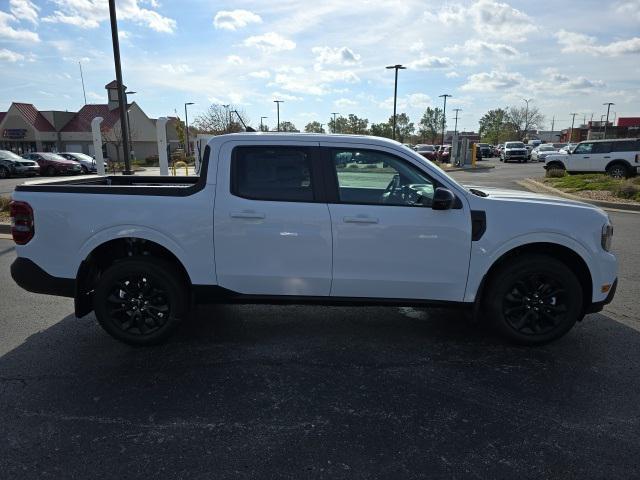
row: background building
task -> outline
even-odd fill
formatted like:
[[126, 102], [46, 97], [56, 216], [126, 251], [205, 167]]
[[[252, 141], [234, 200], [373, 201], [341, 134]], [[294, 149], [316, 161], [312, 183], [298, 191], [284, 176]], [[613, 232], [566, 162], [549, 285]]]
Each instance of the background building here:
[[[80, 152], [94, 155], [91, 128], [91, 121], [96, 117], [102, 117], [103, 153], [109, 158], [122, 160], [122, 145], [116, 81], [112, 81], [105, 86], [108, 102], [104, 104], [86, 104], [78, 112], [58, 111], [39, 111], [33, 104], [13, 102], [7, 112], [0, 112], [0, 149], [12, 151], [19, 154], [34, 151], [43, 151], [60, 152], [65, 151]], [[130, 137], [135, 158], [142, 159], [158, 154], [156, 136], [156, 119], [148, 117], [136, 102], [132, 102], [127, 107]], [[167, 125], [167, 141], [173, 151], [180, 146], [176, 128], [178, 119], [170, 116]]]

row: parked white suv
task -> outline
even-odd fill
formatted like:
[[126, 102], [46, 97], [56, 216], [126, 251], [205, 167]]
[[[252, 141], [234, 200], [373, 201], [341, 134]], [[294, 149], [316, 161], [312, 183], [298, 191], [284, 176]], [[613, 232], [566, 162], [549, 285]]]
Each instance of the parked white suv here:
[[524, 344], [540, 344], [562, 336], [588, 313], [598, 311], [614, 297], [617, 263], [610, 250], [613, 231], [606, 212], [586, 203], [516, 191], [462, 186], [416, 152], [390, 140], [370, 136], [244, 133], [212, 137], [204, 151], [200, 177], [101, 176], [16, 186], [11, 206], [12, 230], [18, 256], [10, 269], [16, 282], [29, 291], [74, 297], [78, 318], [94, 310], [99, 323], [115, 338], [133, 344], [152, 344], [165, 339], [188, 313], [191, 302], [306, 303], [342, 305], [456, 305], [478, 312], [508, 338]]
[[545, 169], [563, 169], [571, 173], [586, 173], [599, 172], [606, 173], [615, 178], [626, 178], [637, 174], [640, 170], [640, 139], [636, 138], [622, 139], [591, 140], [580, 142], [573, 151], [548, 155], [545, 159]]

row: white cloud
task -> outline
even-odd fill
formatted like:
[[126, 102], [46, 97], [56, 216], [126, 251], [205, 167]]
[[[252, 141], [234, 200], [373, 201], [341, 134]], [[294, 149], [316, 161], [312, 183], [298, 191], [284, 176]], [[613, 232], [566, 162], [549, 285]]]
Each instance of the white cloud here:
[[468, 77], [467, 82], [460, 89], [464, 91], [473, 91], [484, 92], [511, 89], [524, 83], [525, 79], [519, 72], [503, 72], [494, 70], [490, 72], [484, 72], [473, 74]]
[[226, 11], [220, 11], [216, 13], [213, 22], [215, 28], [222, 29], [231, 30], [233, 31], [246, 26], [252, 23], [262, 23], [262, 20], [260, 16], [248, 10], [236, 9], [238, 10]]
[[617, 56], [631, 54], [640, 54], [640, 37], [634, 37], [629, 39], [612, 42], [608, 44], [597, 44], [597, 38], [579, 33], [560, 30], [555, 36], [562, 48], [562, 53], [585, 53], [594, 55]]
[[[51, 15], [43, 18], [43, 22], [68, 24], [85, 29], [97, 28], [101, 22], [109, 20], [108, 3], [101, 0], [52, 0], [58, 7]], [[118, 19], [128, 20], [140, 25], [143, 25], [155, 31], [163, 33], [173, 33], [177, 25], [175, 20], [160, 14], [157, 11], [139, 6], [140, 0], [121, 0], [118, 4]], [[153, 2], [149, 5], [154, 7]]]
[[407, 96], [407, 102], [408, 106], [416, 108], [425, 108], [433, 103], [430, 96], [422, 93], [414, 93]]
[[414, 52], [419, 52], [423, 50], [424, 48], [424, 44], [422, 40], [418, 40], [409, 46], [409, 51]]
[[325, 82], [331, 83], [335, 82], [358, 83], [360, 80], [358, 76], [354, 72], [350, 71], [321, 70], [323, 71], [318, 72], [320, 81]]
[[276, 91], [271, 94], [271, 97], [275, 99], [289, 101], [300, 101], [304, 100], [302, 97], [291, 95], [285, 93], [279, 92]]
[[334, 101], [334, 105], [339, 108], [344, 109], [356, 106], [358, 104], [357, 102], [347, 98], [341, 98]]
[[192, 68], [185, 64], [160, 64], [160, 69], [172, 74], [184, 74], [193, 72]]
[[251, 77], [261, 79], [268, 79], [272, 76], [268, 70], [260, 70], [258, 71], [250, 72], [248, 75]]
[[515, 48], [513, 46], [502, 43], [492, 43], [476, 39], [472, 39], [465, 41], [464, 45], [455, 45], [444, 50], [454, 53], [472, 55], [482, 57], [489, 55], [494, 55], [502, 57], [510, 57], [520, 55], [520, 52]]
[[25, 56], [21, 54], [7, 49], [0, 49], [0, 61], [15, 62], [19, 61], [24, 60]]
[[328, 93], [327, 89], [316, 81], [315, 80], [286, 73], [277, 73], [274, 78], [273, 82], [268, 85], [275, 86], [291, 92], [315, 95], [323, 95]]
[[296, 47], [296, 43], [274, 32], [269, 32], [262, 35], [248, 37], [248, 38], [244, 40], [242, 44], [247, 47], [257, 48], [265, 52], [275, 52], [288, 50], [292, 50]]
[[640, 21], [640, 0], [624, 0], [617, 3], [616, 11], [626, 18], [629, 17], [633, 18], [638, 21]]
[[490, 31], [493, 37], [515, 41], [524, 41], [528, 35], [538, 29], [533, 21], [528, 15], [506, 3], [493, 0], [478, 0], [469, 6], [457, 4], [453, 4], [425, 14], [426, 19], [435, 20], [445, 25], [449, 25], [457, 27], [470, 24], [476, 32], [483, 35]]
[[38, 22], [38, 11], [41, 9], [29, 0], [10, 0], [10, 10], [13, 15], [17, 20], [22, 21], [27, 21], [37, 25]]
[[40, 39], [37, 33], [32, 31], [21, 29], [16, 29], [11, 26], [10, 23], [18, 21], [14, 16], [3, 11], [0, 11], [0, 38], [4, 38], [10, 40], [28, 42], [39, 42]]
[[360, 55], [356, 53], [348, 47], [335, 48], [318, 46], [312, 48], [312, 52], [316, 55], [315, 61], [316, 69], [321, 69], [323, 65], [339, 66], [346, 65], [354, 65], [360, 63]]
[[244, 63], [244, 61], [240, 56], [236, 55], [229, 55], [228, 57], [227, 55], [227, 60], [230, 64], [235, 65], [240, 65]]
[[447, 72], [445, 76], [448, 78], [455, 78], [459, 77], [459, 75], [458, 73], [454, 71]]
[[454, 65], [451, 59], [447, 57], [439, 57], [427, 55], [423, 55], [422, 57], [409, 63], [408, 67], [412, 69], [419, 70], [445, 69], [450, 68]]

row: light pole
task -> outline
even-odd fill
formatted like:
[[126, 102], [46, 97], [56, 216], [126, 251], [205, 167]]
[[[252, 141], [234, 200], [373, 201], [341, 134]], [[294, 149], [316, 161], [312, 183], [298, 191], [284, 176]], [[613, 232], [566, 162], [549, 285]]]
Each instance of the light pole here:
[[127, 122], [127, 130], [130, 144], [129, 145], [129, 157], [131, 158], [134, 150], [133, 147], [133, 138], [131, 134], [131, 128], [129, 112], [128, 96], [133, 95], [137, 93], [136, 91], [125, 91], [126, 112]]
[[188, 113], [187, 107], [194, 104], [194, 102], [187, 102], [184, 104], [185, 114], [185, 140], [186, 156], [189, 157], [190, 153], [189, 134]]
[[399, 64], [390, 66], [386, 66], [386, 69], [395, 69], [394, 97], [393, 120], [393, 130], [392, 137], [395, 141], [396, 133], [396, 117], [397, 95], [398, 74], [398, 70], [407, 68]]
[[115, 0], [109, 0], [110, 22], [115, 66], [118, 97], [123, 146], [123, 153], [125, 165], [123, 175], [133, 175], [130, 166], [130, 161], [128, 153], [130, 151], [129, 146], [129, 139], [127, 133], [125, 97], [122, 75], [118, 34]]
[[228, 134], [229, 132], [230, 134], [231, 124], [231, 118], [229, 109], [230, 105], [228, 104], [226, 105], [222, 104], [223, 108], [225, 108], [226, 112], [226, 121], [228, 122], [226, 130]]
[[527, 136], [528, 126], [528, 116], [529, 102], [533, 100], [534, 99], [523, 99], [525, 98], [521, 99], [526, 103], [525, 118], [524, 135]]
[[279, 114], [280, 107], [280, 103], [284, 103], [284, 101], [282, 100], [274, 100], [274, 104], [275, 102], [277, 106], [277, 130], [279, 133], [280, 129], [280, 112]]
[[333, 116], [333, 129], [332, 133], [336, 133], [337, 126], [336, 121], [336, 115], [340, 114], [338, 113], [340, 112], [331, 112], [331, 113]]
[[602, 104], [607, 106], [607, 108], [606, 121], [604, 129], [604, 138], [606, 139], [607, 128], [608, 120], [609, 120], [610, 106], [615, 105], [613, 102], [607, 102]]
[[261, 116], [260, 119], [260, 130], [261, 132], [264, 131], [263, 123], [263, 119], [267, 119], [269, 117], [265, 116]]
[[444, 146], [445, 132], [446, 111], [446, 105], [447, 97], [451, 97], [453, 95], [447, 94], [442, 94], [444, 95], [439, 95], [439, 98], [443, 98], [444, 100], [443, 112], [442, 123], [442, 144], [441, 142], [442, 147]]
[[455, 119], [454, 135], [457, 134], [457, 130], [458, 116], [458, 112], [462, 110], [463, 109], [457, 108], [453, 110], [456, 112]]
[[567, 143], [572, 143], [573, 139], [573, 131], [575, 116], [578, 114], [576, 113], [570, 113], [571, 116], [572, 114], [572, 122], [571, 126], [569, 142]]

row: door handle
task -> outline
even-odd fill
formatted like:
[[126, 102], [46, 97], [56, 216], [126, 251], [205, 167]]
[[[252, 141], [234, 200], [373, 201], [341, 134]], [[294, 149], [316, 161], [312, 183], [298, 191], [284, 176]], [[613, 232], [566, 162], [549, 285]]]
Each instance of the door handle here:
[[244, 211], [242, 212], [234, 212], [229, 215], [233, 218], [244, 219], [263, 219], [265, 218], [265, 214], [251, 211]]
[[377, 218], [370, 217], [364, 216], [348, 216], [343, 218], [344, 223], [351, 223], [372, 224], [379, 223], [379, 219]]
[[584, 160], [585, 159], [591, 158], [588, 156], [583, 156]]
[[604, 159], [608, 159], [611, 157], [609, 156], [604, 156]]

